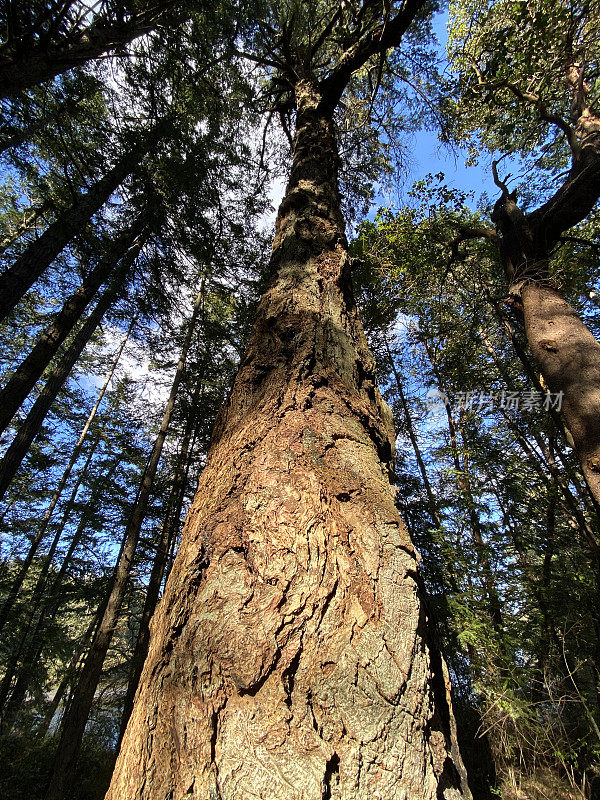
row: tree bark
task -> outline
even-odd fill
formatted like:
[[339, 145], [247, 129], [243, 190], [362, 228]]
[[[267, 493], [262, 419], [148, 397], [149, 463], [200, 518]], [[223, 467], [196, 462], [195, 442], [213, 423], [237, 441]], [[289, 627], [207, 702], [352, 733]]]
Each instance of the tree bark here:
[[81, 354], [104, 316], [122, 289], [124, 281], [142, 246], [141, 241], [124, 256], [110, 284], [105, 290], [95, 306], [50, 374], [43, 388], [6, 452], [0, 463], [0, 498], [2, 498], [40, 429], [47, 414]]
[[529, 344], [550, 391], [564, 393], [562, 404], [566, 422], [573, 439], [584, 476], [596, 500], [600, 502], [600, 344], [571, 307], [555, 288], [532, 282], [525, 285], [521, 291], [525, 328]]
[[134, 147], [118, 160], [116, 164], [84, 194], [80, 194], [73, 205], [61, 213], [38, 238], [34, 239], [24, 252], [19, 256], [13, 265], [0, 275], [0, 321], [7, 317], [27, 292], [61, 252], [69, 242], [89, 221], [99, 210], [140, 161], [145, 148]]
[[432, 671], [426, 620], [418, 587], [416, 554], [397, 513], [389, 479], [394, 440], [390, 414], [373, 383], [373, 365], [352, 299], [349, 261], [337, 186], [337, 152], [332, 118], [307, 80], [296, 85], [297, 126], [290, 182], [279, 210], [272, 259], [273, 280], [260, 305], [251, 338], [229, 400], [216, 423], [211, 450], [161, 604], [153, 620], [151, 645], [107, 800], [154, 800], [190, 798], [285, 800], [401, 798], [461, 798], [456, 756], [451, 755], [450, 714], [441, 673]]
[[64, 716], [61, 737], [56, 756], [48, 793], [48, 800], [67, 800], [71, 794], [71, 786], [85, 728], [103, 666], [113, 635], [133, 564], [133, 560], [147, 508], [154, 479], [168, 430], [198, 315], [204, 300], [204, 281], [196, 299], [177, 366], [169, 398], [166, 405], [159, 431], [142, 478], [138, 495], [124, 533], [123, 542], [114, 572], [103, 615], [95, 635], [68, 709]]
[[78, 322], [89, 304], [99, 289], [109, 278], [126, 252], [132, 247], [143, 226], [143, 221], [140, 217], [112, 243], [110, 250], [99, 262], [73, 294], [65, 302], [61, 310], [42, 334], [27, 356], [14, 372], [0, 392], [0, 433], [7, 429], [10, 422], [38, 381], [62, 344]]

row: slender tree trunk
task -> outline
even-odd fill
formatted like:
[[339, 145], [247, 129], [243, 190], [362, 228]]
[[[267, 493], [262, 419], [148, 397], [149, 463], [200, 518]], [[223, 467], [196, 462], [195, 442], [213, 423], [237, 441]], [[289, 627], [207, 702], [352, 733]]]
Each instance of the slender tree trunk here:
[[84, 634], [81, 638], [65, 671], [60, 683], [46, 712], [42, 721], [36, 731], [36, 735], [43, 736], [48, 735], [53, 719], [68, 688], [72, 683], [77, 673], [83, 653], [87, 649], [99, 621], [99, 616], [97, 613], [91, 620]]
[[197, 422], [195, 411], [200, 400], [203, 381], [199, 379], [192, 400], [192, 412], [188, 418], [184, 434], [167, 505], [167, 509], [158, 542], [146, 593], [137, 639], [131, 662], [130, 673], [121, 720], [119, 736], [115, 755], [117, 755], [133, 706], [134, 697], [148, 651], [150, 636], [150, 621], [156, 609], [169, 554], [176, 537], [180, 522], [182, 500], [186, 488], [189, 464], [190, 445]]
[[[35, 282], [52, 263], [70, 241], [102, 207], [113, 193], [138, 164], [146, 148], [136, 147], [128, 151], [104, 176], [91, 186], [87, 193], [79, 195], [73, 206], [63, 211], [38, 238], [34, 239], [24, 252], [20, 255], [12, 266], [0, 275], [0, 320], [5, 319]], [[146, 141], [148, 147], [152, 138], [150, 135]]]
[[[46, 625], [56, 616], [61, 604], [61, 596], [60, 592], [68, 567], [88, 525], [87, 515], [83, 513], [59, 571], [55, 578], [44, 602], [41, 602], [46, 587], [47, 569], [36, 585], [34, 610], [28, 627], [23, 636], [16, 661], [11, 665], [17, 678], [14, 688], [8, 702], [4, 691], [1, 700], [3, 707], [6, 702], [6, 709], [3, 713], [2, 722], [5, 729], [10, 728], [29, 688], [32, 670], [40, 657], [45, 643]], [[58, 534], [53, 542], [54, 548], [53, 556], [60, 537]], [[90, 505], [99, 499], [91, 495]], [[45, 564], [51, 565], [50, 553]], [[18, 674], [16, 669], [19, 659], [21, 664]]]
[[98, 627], [68, 709], [64, 717], [61, 737], [55, 760], [53, 773], [48, 793], [48, 800], [66, 800], [70, 795], [72, 782], [85, 728], [106, 655], [110, 645], [133, 564], [133, 560], [147, 508], [154, 479], [168, 430], [197, 319], [204, 300], [204, 281], [196, 299], [179, 360], [159, 431], [141, 481], [140, 489], [125, 531], [121, 551], [114, 571], [110, 590], [102, 619]]
[[46, 586], [46, 579], [61, 537], [70, 515], [81, 483], [92, 459], [95, 448], [98, 442], [96, 441], [92, 447], [85, 464], [79, 475], [63, 514], [62, 520], [56, 532], [50, 548], [43, 561], [41, 570], [28, 603], [31, 610], [18, 644], [14, 649], [8, 661], [0, 688], [0, 716], [4, 728], [5, 718], [4, 709], [19, 662], [29, 637], [30, 631], [39, 612], [39, 604]]
[[[45, 537], [46, 531], [52, 515], [74, 467], [80, 455], [89, 430], [108, 387], [133, 328], [137, 321], [137, 315], [131, 322], [126, 335], [123, 339], [80, 435], [57, 487], [53, 493], [50, 503], [41, 521], [40, 526], [26, 557], [12, 585], [6, 600], [0, 611], [0, 631], [2, 630], [35, 555], [40, 544]], [[86, 465], [80, 474], [74, 491], [78, 488], [88, 465]], [[68, 507], [72, 506], [73, 495]]]
[[40, 429], [47, 414], [84, 349], [104, 316], [122, 289], [124, 281], [142, 246], [142, 241], [138, 243], [122, 260], [110, 284], [104, 291], [95, 307], [89, 315], [50, 374], [42, 390], [0, 463], [0, 499], [7, 489]]
[[401, 379], [396, 367], [389, 345], [386, 338], [385, 344], [390, 366], [393, 373], [398, 394], [402, 408], [407, 431], [415, 456], [419, 470], [427, 496], [428, 502], [428, 509], [435, 528], [443, 529], [443, 523], [439, 513], [438, 506], [428, 475], [415, 430], [413, 425], [409, 407], [404, 392]]
[[[69, 499], [66, 505], [61, 522], [57, 529], [53, 542], [45, 559], [33, 593], [34, 599], [39, 586], [43, 586], [49, 565], [48, 558], [52, 559], [60, 538], [68, 520], [81, 484], [93, 457], [98, 440], [92, 444], [85, 463], [77, 478]], [[11, 586], [7, 599], [2, 607], [0, 619], [0, 631], [4, 627], [15, 603], [24, 581], [42, 540], [38, 532], [30, 547], [19, 572]], [[32, 602], [34, 616], [36, 611], [35, 602]], [[0, 699], [0, 710], [4, 700]]]
[[208, 460], [159, 609], [153, 618], [150, 650], [107, 798], [111, 800], [216, 799], [298, 800], [398, 798], [462, 798], [456, 755], [451, 752], [450, 713], [442, 674], [433, 671], [417, 577], [416, 553], [400, 520], [389, 481], [394, 439], [390, 414], [373, 383], [373, 364], [352, 298], [347, 249], [337, 187], [337, 153], [333, 123], [309, 82], [297, 84], [297, 127], [290, 181], [279, 211], [271, 264], [274, 277], [259, 307], [250, 342], [229, 399], [216, 424]]
[[[503, 631], [503, 624], [502, 605], [498, 591], [489, 555], [489, 549], [484, 537], [482, 525], [473, 494], [463, 431], [463, 444], [462, 453], [459, 445], [457, 427], [450, 406], [446, 404], [445, 409], [447, 417], [452, 455], [458, 484], [464, 500], [469, 520], [469, 526], [478, 561], [481, 566], [487, 599], [489, 617], [496, 634], [500, 637]], [[445, 393], [444, 383], [430, 348], [424, 343], [425, 348], [440, 390]]]
[[[61, 590], [74, 555], [88, 526], [89, 512], [83, 514], [72, 538], [59, 570], [48, 589], [46, 579], [70, 511], [68, 506], [51, 548], [45, 560], [44, 567], [37, 582], [32, 598], [33, 612], [22, 638], [18, 651], [11, 662], [12, 673], [16, 675], [16, 668], [20, 658], [21, 664], [16, 683], [3, 716], [3, 727], [9, 729], [25, 697], [26, 692], [30, 685], [31, 677], [35, 665], [41, 656], [45, 644], [46, 628], [49, 622], [55, 618], [63, 600]], [[105, 488], [120, 462], [115, 460], [101, 482], [96, 486], [89, 499], [88, 509], [94, 509], [101, 498]], [[4, 685], [9, 674], [8, 669], [2, 687], [1, 708], [5, 707], [6, 697], [12, 676], [6, 689]], [[70, 502], [71, 507], [75, 497], [75, 489]]]
[[107, 281], [129, 249], [135, 246], [135, 240], [144, 224], [141, 217], [115, 240], [106, 255], [89, 274], [78, 288], [65, 302], [61, 310], [42, 334], [27, 356], [14, 372], [0, 393], [0, 434], [7, 428], [11, 420], [43, 374], [62, 344], [81, 318], [85, 310], [101, 286]]

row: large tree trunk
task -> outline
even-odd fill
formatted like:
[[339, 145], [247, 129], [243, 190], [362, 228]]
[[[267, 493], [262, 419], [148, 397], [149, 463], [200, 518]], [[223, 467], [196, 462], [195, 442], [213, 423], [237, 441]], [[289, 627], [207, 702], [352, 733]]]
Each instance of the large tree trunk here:
[[581, 320], [574, 310], [555, 288], [535, 282], [526, 284], [520, 291], [526, 332], [529, 344], [549, 389], [556, 393], [563, 392], [562, 406], [566, 422], [573, 439], [585, 478], [596, 499], [600, 502], [600, 344]]
[[459, 758], [451, 754], [450, 717], [442, 674], [432, 672], [426, 620], [418, 587], [416, 554], [397, 513], [389, 477], [393, 438], [390, 414], [373, 383], [373, 364], [352, 302], [349, 261], [336, 179], [338, 161], [332, 119], [323, 112], [309, 84], [297, 85], [297, 129], [290, 182], [279, 212], [272, 257], [273, 280], [261, 303], [248, 348], [228, 402], [216, 425], [210, 453], [159, 610], [153, 620], [150, 650], [107, 798], [111, 800], [162, 800], [166, 798], [296, 800], [399, 798], [460, 798]]
[[536, 362], [550, 391], [562, 395], [562, 408], [566, 425], [572, 437], [585, 479], [596, 501], [600, 504], [600, 345], [552, 281], [549, 271], [549, 259], [562, 234], [589, 215], [600, 197], [600, 119], [593, 115], [591, 105], [577, 121], [572, 134], [579, 142], [572, 145], [573, 155], [571, 168], [563, 183], [551, 198], [536, 210], [526, 214], [517, 205], [515, 194], [509, 193], [507, 187], [496, 179], [503, 192], [495, 205], [492, 217], [500, 237], [498, 247], [505, 272], [511, 283], [510, 292], [523, 314], [527, 339]]

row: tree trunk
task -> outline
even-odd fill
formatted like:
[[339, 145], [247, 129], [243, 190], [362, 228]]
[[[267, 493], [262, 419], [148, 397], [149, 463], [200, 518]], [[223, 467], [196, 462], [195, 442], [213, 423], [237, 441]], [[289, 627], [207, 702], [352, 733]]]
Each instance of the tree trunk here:
[[164, 521], [157, 545], [147, 589], [136, 643], [131, 662], [130, 672], [121, 720], [118, 743], [116, 748], [117, 754], [133, 707], [133, 701], [148, 651], [150, 638], [150, 621], [155, 611], [158, 601], [169, 553], [176, 537], [180, 522], [182, 500], [186, 487], [189, 463], [189, 454], [192, 437], [197, 421], [194, 412], [199, 402], [202, 379], [199, 379], [192, 401], [192, 412], [188, 418], [172, 483]]
[[[1, 707], [3, 708], [13, 675], [21, 658], [21, 664], [16, 683], [3, 715], [3, 727], [8, 730], [12, 724], [29, 688], [33, 669], [40, 657], [45, 644], [46, 628], [48, 623], [54, 619], [62, 603], [61, 589], [74, 555], [88, 526], [90, 512], [101, 500], [105, 487], [120, 464], [120, 460], [115, 460], [104, 477], [91, 493], [87, 507], [81, 518], [59, 569], [48, 590], [46, 578], [70, 511], [75, 499], [76, 489], [74, 491], [45, 562], [44, 567], [36, 585], [32, 599], [33, 611], [17, 652], [11, 662], [12, 674], [7, 670], [2, 687]], [[93, 619], [100, 616], [98, 611]], [[9, 681], [5, 688], [7, 677]]]
[[62, 344], [78, 322], [89, 304], [99, 289], [108, 279], [126, 252], [132, 247], [143, 226], [143, 221], [141, 217], [113, 241], [109, 251], [89, 274], [78, 288], [65, 302], [61, 310], [42, 334], [27, 356], [14, 372], [0, 393], [0, 433], [7, 429], [10, 422], [38, 381]]
[[578, 119], [573, 130], [572, 155], [571, 167], [563, 183], [549, 200], [537, 209], [525, 215], [517, 204], [515, 196], [494, 176], [503, 194], [495, 204], [492, 217], [500, 236], [499, 251], [504, 270], [511, 283], [510, 292], [523, 316], [528, 343], [549, 390], [554, 393], [563, 393], [562, 408], [567, 428], [572, 436], [585, 478], [596, 501], [600, 503], [600, 344], [564, 298], [550, 277], [549, 260], [553, 249], [564, 232], [587, 217], [597, 203], [600, 193], [600, 121], [590, 106]]
[[[79, 488], [93, 457], [98, 440], [92, 445], [85, 464], [79, 475], [75, 484], [52, 543], [43, 563], [30, 599], [28, 603], [31, 608], [31, 612], [18, 646], [16, 646], [11, 657], [8, 662], [0, 689], [0, 717], [3, 713], [3, 710], [20, 656], [26, 641], [32, 624], [38, 612], [38, 605], [45, 588], [47, 575], [52, 563], [55, 552], [73, 507]], [[32, 562], [39, 543], [34, 540], [21, 569], [11, 588], [9, 595], [2, 609], [2, 628], [6, 622], [11, 611], [22, 583]]]
[[439, 529], [443, 529], [443, 523], [438, 506], [427, 472], [425, 464], [418, 441], [416, 432], [413, 424], [409, 407], [404, 392], [401, 379], [399, 374], [391, 351], [387, 339], [384, 339], [390, 367], [394, 376], [396, 387], [402, 408], [407, 431], [415, 456], [428, 501], [428, 510], [435, 528]]
[[398, 515], [389, 479], [394, 440], [390, 415], [373, 383], [373, 366], [351, 294], [350, 267], [337, 187], [338, 158], [333, 124], [308, 81], [297, 84], [297, 128], [290, 181], [279, 211], [271, 264], [274, 276], [259, 308], [250, 342], [231, 394], [215, 426], [213, 442], [161, 605], [153, 619], [150, 651], [106, 800], [218, 799], [302, 800], [396, 798], [461, 798], [457, 755], [451, 754], [450, 714], [441, 673], [432, 671], [426, 620], [418, 588], [416, 554]]
[[87, 648], [99, 621], [99, 616], [97, 613], [91, 620], [85, 632], [79, 641], [65, 672], [49, 706], [41, 722], [36, 730], [36, 735], [41, 736], [49, 735], [54, 717], [69, 686], [73, 681], [77, 673], [79, 665], [82, 655]]
[[142, 246], [142, 242], [138, 242], [123, 258], [110, 284], [102, 294], [97, 304], [87, 318], [50, 374], [42, 390], [0, 463], [0, 498], [2, 498], [40, 429], [47, 414], [81, 354], [107, 311], [118, 295], [123, 286], [126, 277]]
[[133, 560], [147, 508], [154, 479], [168, 430], [196, 322], [204, 299], [204, 280], [187, 327], [186, 335], [159, 431], [143, 475], [138, 495], [124, 533], [123, 543], [113, 575], [111, 586], [102, 619], [98, 627], [68, 709], [64, 717], [61, 737], [54, 764], [54, 768], [48, 793], [48, 800], [62, 800], [71, 796], [71, 786], [85, 728], [106, 655], [110, 645], [133, 564]]
[[[451, 450], [458, 486], [461, 493], [469, 520], [469, 527], [478, 563], [481, 567], [486, 595], [488, 614], [496, 635], [501, 639], [504, 626], [503, 622], [502, 605], [496, 584], [496, 580], [490, 559], [489, 547], [485, 540], [483, 528], [472, 489], [466, 445], [464, 439], [464, 432], [459, 421], [459, 426], [463, 441], [462, 451], [459, 445], [457, 427], [450, 406], [446, 403], [445, 410], [447, 418]], [[446, 394], [443, 380], [428, 343], [424, 341], [423, 343], [439, 388], [442, 393]]]
[[[99, 210], [140, 161], [145, 148], [135, 147], [129, 151], [100, 179], [90, 187], [86, 194], [79, 195], [73, 206], [66, 210], [37, 238], [33, 240], [12, 266], [0, 275], [0, 321], [7, 317], [34, 283], [52, 263], [70, 241], [89, 221]], [[145, 141], [150, 142], [150, 137]]]
[[550, 391], [555, 393], [563, 392], [562, 408], [567, 426], [572, 436], [584, 476], [596, 500], [600, 502], [600, 344], [571, 307], [556, 289], [534, 282], [524, 285], [520, 292], [526, 332], [529, 344]]

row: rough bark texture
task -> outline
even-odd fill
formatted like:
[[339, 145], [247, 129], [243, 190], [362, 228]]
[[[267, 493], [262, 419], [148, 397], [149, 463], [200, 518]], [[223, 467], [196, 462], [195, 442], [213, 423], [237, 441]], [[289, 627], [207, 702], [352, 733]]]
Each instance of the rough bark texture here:
[[390, 414], [373, 383], [372, 361], [351, 298], [348, 254], [336, 183], [337, 157], [333, 127], [307, 83], [297, 85], [297, 129], [290, 183], [279, 213], [272, 257], [273, 280], [261, 303], [250, 342], [231, 395], [217, 422], [212, 447], [159, 610], [153, 620], [150, 650], [107, 800], [178, 800], [183, 797], [201, 800], [280, 800], [461, 798], [460, 779], [450, 753], [450, 724], [442, 675], [432, 675], [425, 616], [419, 595], [416, 554], [398, 515], [389, 478], [393, 436]]

